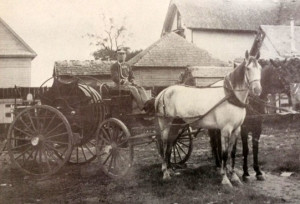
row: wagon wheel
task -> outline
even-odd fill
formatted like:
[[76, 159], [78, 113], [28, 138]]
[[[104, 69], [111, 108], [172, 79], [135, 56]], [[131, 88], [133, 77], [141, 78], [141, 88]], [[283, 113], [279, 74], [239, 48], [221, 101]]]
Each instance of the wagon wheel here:
[[192, 136], [193, 136], [191, 128], [189, 126], [185, 126], [179, 130], [179, 134], [172, 147], [171, 157], [170, 160], [171, 164], [175, 165], [178, 164], [184, 164], [189, 158], [191, 154], [193, 146], [193, 140]]
[[69, 124], [64, 115], [54, 108], [46, 105], [37, 105], [32, 107], [31, 107], [24, 110], [18, 114], [13, 122], [10, 126], [7, 139], [7, 148], [11, 159], [14, 164], [24, 172], [33, 175], [50, 175], [56, 173], [69, 159], [72, 149], [72, 132]]
[[102, 122], [98, 129], [97, 138], [97, 156], [103, 170], [105, 174], [112, 178], [120, 178], [126, 174], [132, 166], [133, 158], [133, 147], [129, 140], [130, 134], [128, 129], [123, 122], [119, 120], [114, 118], [110, 118]]
[[70, 164], [76, 164], [80, 165], [88, 163], [92, 161], [96, 158], [96, 139], [93, 138], [84, 144], [79, 144], [74, 146], [69, 161]]

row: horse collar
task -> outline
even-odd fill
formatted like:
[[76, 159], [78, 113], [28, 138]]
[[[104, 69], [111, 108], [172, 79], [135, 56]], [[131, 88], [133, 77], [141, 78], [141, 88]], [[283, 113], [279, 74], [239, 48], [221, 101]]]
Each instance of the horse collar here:
[[[248, 99], [245, 104], [244, 102], [243, 102], [239, 100], [235, 93], [232, 85], [230, 80], [229, 80], [227, 76], [226, 76], [224, 80], [224, 84], [225, 94], [229, 96], [227, 100], [230, 103], [234, 105], [242, 108], [246, 108], [248, 104]], [[241, 91], [243, 90], [239, 90], [237, 91]], [[244, 91], [246, 91], [245, 89]]]

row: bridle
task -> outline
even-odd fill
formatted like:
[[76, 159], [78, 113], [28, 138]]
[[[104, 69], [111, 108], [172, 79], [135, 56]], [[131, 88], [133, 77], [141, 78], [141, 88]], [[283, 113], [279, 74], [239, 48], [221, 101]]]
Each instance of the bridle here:
[[248, 91], [251, 86], [251, 84], [257, 81], [260, 81], [261, 80], [261, 76], [260, 76], [257, 78], [250, 81], [249, 78], [247, 70], [250, 70], [251, 68], [247, 66], [250, 64], [250, 59], [249, 62], [246, 66], [245, 64], [246, 73], [245, 76], [247, 83], [247, 85]]
[[228, 80], [230, 87], [229, 87], [225, 85], [224, 84], [224, 88], [232, 91], [237, 92], [249, 91], [252, 83], [257, 82], [255, 81], [259, 81], [261, 80], [261, 76], [258, 76], [260, 77], [252, 80], [249, 79], [249, 78], [247, 70], [251, 69], [253, 69], [247, 66], [250, 64], [249, 62], [246, 66], [245, 59], [244, 61], [245, 65], [244, 65], [246, 70], [245, 73], [246, 71], [245, 75], [246, 83], [246, 88], [244, 89], [234, 89], [232, 83], [231, 85], [231, 81], [229, 80]]

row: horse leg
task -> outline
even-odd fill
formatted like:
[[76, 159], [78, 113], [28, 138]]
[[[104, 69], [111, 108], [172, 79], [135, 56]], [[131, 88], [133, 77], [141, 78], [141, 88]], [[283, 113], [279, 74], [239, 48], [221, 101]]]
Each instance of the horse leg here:
[[260, 170], [258, 163], [258, 154], [259, 146], [259, 142], [261, 131], [257, 130], [259, 131], [255, 131], [252, 133], [252, 137], [253, 153], [253, 167], [256, 173], [256, 178], [261, 181], [265, 180], [265, 179], [261, 171]]
[[227, 168], [226, 163], [228, 158], [229, 140], [231, 131], [226, 130], [222, 130], [221, 133], [221, 140], [222, 158], [221, 172], [222, 178], [222, 185], [230, 187], [232, 187], [232, 185], [227, 176]]
[[233, 145], [231, 153], [232, 165], [232, 169], [231, 182], [237, 185], [242, 185], [242, 184], [239, 178], [235, 172], [234, 168], [235, 166], [236, 149], [237, 141], [237, 139], [240, 134], [241, 131], [240, 130], [241, 128], [240, 127], [236, 129], [232, 134], [231, 139], [230, 137], [231, 141], [232, 146]]
[[214, 155], [216, 166], [217, 168], [221, 168], [221, 137], [220, 130], [214, 129], [210, 129], [209, 128], [208, 133], [210, 137], [210, 142], [212, 150], [213, 155]]
[[166, 119], [160, 117], [159, 116], [158, 121], [161, 131], [162, 151], [161, 158], [162, 156], [162, 164], [163, 180], [170, 180], [171, 178], [170, 173], [168, 167], [168, 162], [169, 164], [168, 157], [168, 151], [167, 153], [168, 145], [168, 137], [170, 129], [170, 121]]
[[244, 181], [248, 181], [250, 176], [249, 172], [248, 171], [248, 163], [247, 161], [249, 152], [248, 141], [248, 133], [245, 128], [242, 127], [241, 130], [242, 150], [243, 148], [243, 176], [242, 176]]

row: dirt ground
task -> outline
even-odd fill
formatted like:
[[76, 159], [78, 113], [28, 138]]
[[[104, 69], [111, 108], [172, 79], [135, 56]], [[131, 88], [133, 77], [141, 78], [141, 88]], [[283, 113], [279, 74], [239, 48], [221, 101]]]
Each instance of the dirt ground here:
[[[176, 175], [168, 182], [162, 182], [160, 159], [155, 144], [136, 147], [134, 156], [135, 163], [126, 178], [116, 181], [106, 177], [94, 162], [83, 166], [68, 165], [55, 175], [45, 178], [34, 178], [23, 174], [17, 169], [11, 168], [8, 156], [5, 152], [0, 156], [0, 203], [125, 203], [240, 203], [300, 203], [300, 134], [297, 123], [292, 124], [286, 123], [266, 124], [260, 143], [260, 166], [265, 173], [266, 181], [257, 181], [252, 167], [252, 157], [249, 158], [249, 166], [251, 177], [250, 181], [242, 186], [236, 186], [232, 189], [225, 189], [220, 184], [221, 179], [215, 169], [208, 138], [205, 134], [194, 139], [194, 146], [191, 158], [187, 161], [187, 168], [176, 171]], [[240, 177], [242, 173], [241, 168], [242, 157], [241, 152], [241, 144], [238, 144], [237, 161], [237, 172]], [[281, 176], [283, 172], [291, 172], [291, 176], [285, 177]], [[248, 142], [251, 146], [251, 137]]]

